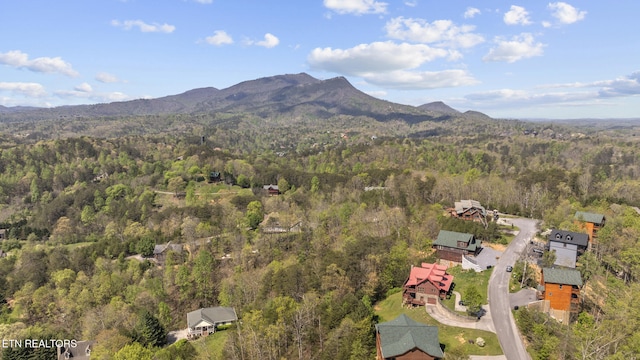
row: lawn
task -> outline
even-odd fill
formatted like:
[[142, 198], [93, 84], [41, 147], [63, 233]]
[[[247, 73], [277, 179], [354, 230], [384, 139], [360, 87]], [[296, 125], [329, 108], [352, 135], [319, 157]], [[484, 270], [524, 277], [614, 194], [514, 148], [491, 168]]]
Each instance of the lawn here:
[[226, 329], [228, 330], [217, 331], [210, 335], [202, 337], [192, 342], [192, 343], [198, 354], [196, 359], [200, 359], [223, 360], [223, 350], [228, 337], [231, 331], [235, 331], [235, 329]]
[[[456, 348], [462, 346], [464, 350], [467, 354], [480, 355], [501, 355], [502, 351], [496, 335], [490, 332], [479, 330], [454, 327], [441, 324], [436, 321], [428, 315], [424, 307], [418, 307], [409, 309], [401, 306], [401, 299], [402, 295], [400, 291], [375, 305], [375, 311], [379, 318], [379, 322], [384, 322], [392, 320], [401, 314], [405, 314], [414, 320], [428, 325], [437, 326], [439, 330], [439, 342], [445, 346], [445, 352], [449, 349]], [[486, 341], [486, 346], [482, 348], [468, 343], [468, 340], [474, 340], [478, 337], [482, 337]]]
[[[484, 304], [488, 303], [488, 296], [487, 292], [489, 279], [493, 270], [493, 269], [486, 270], [478, 273], [472, 270], [465, 270], [460, 266], [454, 266], [446, 271], [453, 276], [454, 276], [455, 290], [461, 294], [462, 299], [464, 299], [465, 292], [471, 285], [475, 286], [483, 299], [482, 303]], [[455, 296], [452, 295], [450, 299], [444, 299], [443, 304], [450, 309], [455, 310]]]

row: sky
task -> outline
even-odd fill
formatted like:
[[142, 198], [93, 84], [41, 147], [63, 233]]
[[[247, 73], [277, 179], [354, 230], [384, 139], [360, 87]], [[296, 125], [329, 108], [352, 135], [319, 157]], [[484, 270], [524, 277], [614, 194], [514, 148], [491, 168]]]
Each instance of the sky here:
[[547, 119], [589, 118], [640, 118], [640, 0], [603, 1], [599, 0], [542, 1], [372, 0], [4, 0], [0, 1], [0, 106], [54, 106], [102, 103], [172, 95], [203, 87], [223, 88], [262, 77], [305, 72], [321, 80], [344, 75], [357, 89], [381, 99], [415, 106], [439, 100], [460, 111], [477, 110], [496, 118]]

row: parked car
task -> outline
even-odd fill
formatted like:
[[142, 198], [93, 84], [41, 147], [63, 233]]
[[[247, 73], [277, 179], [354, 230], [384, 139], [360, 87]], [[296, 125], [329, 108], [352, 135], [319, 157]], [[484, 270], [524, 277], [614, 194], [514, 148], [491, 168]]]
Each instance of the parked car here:
[[507, 266], [506, 269], [507, 272], [511, 272], [513, 271], [513, 267], [511, 266]]

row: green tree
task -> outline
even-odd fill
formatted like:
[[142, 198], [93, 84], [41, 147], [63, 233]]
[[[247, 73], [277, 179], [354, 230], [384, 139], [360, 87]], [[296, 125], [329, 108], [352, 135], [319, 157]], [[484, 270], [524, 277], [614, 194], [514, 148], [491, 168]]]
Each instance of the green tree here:
[[544, 251], [543, 254], [541, 261], [541, 265], [543, 268], [548, 267], [552, 267], [554, 264], [557, 258], [555, 250], [553, 251]]
[[113, 355], [113, 360], [152, 360], [153, 356], [153, 352], [151, 350], [136, 342], [125, 346]]
[[311, 180], [311, 184], [310, 191], [315, 194], [319, 190], [320, 182], [318, 177], [317, 176], [313, 176], [313, 177]]
[[247, 211], [245, 215], [245, 219], [249, 228], [253, 230], [256, 229], [263, 220], [264, 216], [262, 203], [259, 201], [251, 201], [247, 207]]
[[481, 308], [482, 302], [482, 297], [475, 285], [470, 285], [466, 290], [464, 294], [464, 300], [467, 305], [467, 313], [471, 315], [476, 315]]
[[141, 339], [144, 344], [155, 347], [164, 345], [166, 342], [166, 332], [164, 328], [158, 319], [150, 313], [145, 311], [142, 316], [139, 326]]
[[153, 255], [153, 253], [155, 245], [155, 241], [152, 235], [148, 234], [145, 234], [136, 244], [136, 251], [144, 257], [149, 257]]
[[195, 284], [196, 298], [202, 299], [202, 304], [204, 305], [208, 304], [210, 300], [214, 299], [213, 295], [214, 285], [212, 275], [214, 268], [214, 260], [210, 250], [202, 248], [198, 253], [193, 266], [193, 280]]
[[194, 346], [190, 342], [185, 339], [182, 339], [168, 347], [162, 349], [157, 352], [154, 356], [154, 360], [189, 360], [193, 359], [197, 357], [197, 352]]

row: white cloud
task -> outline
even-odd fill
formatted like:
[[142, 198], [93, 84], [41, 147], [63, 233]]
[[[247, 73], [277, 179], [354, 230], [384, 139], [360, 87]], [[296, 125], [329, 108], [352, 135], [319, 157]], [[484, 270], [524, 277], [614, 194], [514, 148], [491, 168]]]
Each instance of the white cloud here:
[[422, 64], [440, 58], [445, 58], [451, 54], [446, 50], [434, 48], [424, 44], [410, 44], [406, 43], [398, 44], [389, 41], [385, 42], [376, 42], [369, 44], [362, 44], [349, 49], [316, 48], [308, 55], [308, 62], [312, 68], [322, 70], [339, 73], [345, 75], [353, 75], [360, 76], [374, 72], [386, 72], [390, 71], [416, 68]]
[[255, 45], [264, 47], [268, 48], [272, 48], [278, 45], [280, 41], [279, 40], [276, 36], [270, 33], [266, 33], [264, 37], [264, 40], [256, 42], [255, 41]]
[[220, 46], [233, 43], [233, 40], [231, 36], [224, 31], [222, 30], [218, 30], [214, 32], [214, 35], [206, 37], [205, 40], [208, 44], [214, 45], [216, 46]]
[[483, 61], [503, 61], [511, 63], [524, 59], [536, 56], [542, 56], [545, 45], [539, 42], [535, 42], [533, 35], [527, 33], [523, 33], [509, 40], [499, 37], [495, 39], [497, 46], [491, 49], [488, 54], [483, 57]]
[[437, 20], [431, 23], [421, 19], [398, 17], [390, 20], [386, 23], [385, 28], [388, 37], [405, 41], [425, 43], [434, 43], [445, 46], [469, 48], [485, 41], [482, 36], [472, 32], [476, 26], [468, 25], [456, 26], [451, 20]]
[[95, 80], [96, 80], [103, 83], [113, 83], [120, 82], [120, 80], [114, 75], [105, 72], [101, 72], [97, 74], [96, 73]]
[[528, 25], [532, 23], [529, 18], [529, 13], [525, 8], [520, 6], [512, 5], [509, 11], [505, 13], [503, 19], [506, 24], [511, 25]]
[[44, 88], [41, 84], [36, 83], [18, 82], [0, 82], [0, 91], [7, 91], [11, 92], [15, 94], [19, 94], [24, 95], [28, 97], [39, 97], [43, 96], [47, 93]]
[[405, 1], [404, 3], [406, 6], [413, 7], [417, 6], [418, 4], [417, 0], [412, 0], [414, 1]]
[[548, 7], [552, 12], [552, 16], [559, 20], [560, 23], [565, 24], [571, 24], [584, 19], [586, 15], [587, 11], [580, 11], [571, 5], [564, 2], [557, 2], [555, 3], [549, 3]]
[[554, 84], [540, 86], [540, 88], [597, 88], [598, 94], [602, 97], [619, 97], [636, 95], [640, 94], [640, 70], [629, 75], [611, 80], [604, 80], [591, 82], [587, 83], [581, 82]]
[[463, 16], [465, 17], [463, 18], [473, 18], [477, 15], [481, 13], [482, 12], [478, 9], [473, 7], [467, 7], [467, 8]]
[[89, 84], [85, 82], [73, 88], [77, 91], [89, 93], [93, 92], [93, 89], [90, 84]]
[[213, 3], [213, 0], [195, 0], [195, 2], [202, 4], [209, 4]]
[[427, 89], [468, 85], [478, 83], [475, 79], [464, 70], [448, 70], [436, 72], [414, 70], [423, 64], [441, 58], [447, 58], [452, 56], [451, 51], [432, 47], [425, 44], [411, 44], [405, 43], [399, 44], [390, 41], [386, 42], [376, 42], [369, 44], [364, 44], [348, 49], [316, 48], [308, 55], [308, 62], [311, 68], [328, 71], [347, 76], [357, 76], [363, 79], [368, 83], [389, 88], [406, 89]]
[[378, 73], [366, 74], [363, 78], [369, 83], [380, 86], [405, 90], [434, 89], [438, 88], [466, 86], [477, 84], [479, 82], [465, 70], [454, 69], [456, 70], [448, 70], [432, 72], [430, 71], [407, 71], [401, 70], [383, 73]]
[[[533, 91], [509, 89], [501, 89], [465, 95], [466, 105], [475, 108], [502, 108], [506, 107], [519, 108], [527, 106], [561, 106], [565, 107], [586, 106], [597, 104], [604, 104], [612, 98], [622, 98], [640, 95], [640, 71], [611, 80], [605, 80], [589, 82], [579, 82], [543, 85]], [[568, 91], [543, 91], [549, 88], [553, 89], [564, 88]]]
[[8, 65], [17, 68], [23, 68], [31, 71], [45, 73], [60, 73], [69, 76], [74, 77], [78, 75], [78, 72], [73, 69], [72, 65], [58, 57], [50, 58], [52, 57], [41, 57], [29, 60], [29, 55], [18, 50], [14, 50], [4, 53], [0, 53], [0, 64]]
[[465, 99], [469, 102], [465, 105], [475, 108], [520, 108], [530, 106], [543, 106], [558, 105], [567, 106], [590, 105], [597, 101], [598, 96], [596, 92], [583, 91], [577, 92], [558, 92], [536, 93], [522, 90], [508, 89], [501, 89], [465, 95]]
[[107, 92], [109, 93], [94, 92], [90, 86], [86, 87], [82, 84], [74, 88], [74, 90], [59, 90], [54, 92], [54, 96], [61, 98], [70, 99], [68, 98], [75, 99], [90, 100], [97, 103], [106, 103], [110, 102], [119, 101], [130, 100], [130, 97], [125, 94], [121, 92]]
[[358, 15], [367, 14], [386, 13], [388, 3], [371, 0], [324, 0], [324, 6], [329, 9], [334, 11], [339, 14], [353, 14]]
[[126, 20], [122, 22], [118, 20], [112, 20], [111, 24], [113, 26], [122, 28], [126, 30], [130, 30], [136, 26], [141, 32], [150, 32], [171, 33], [175, 30], [175, 26], [166, 23], [162, 24], [155, 23], [151, 24], [146, 23], [141, 20]]

